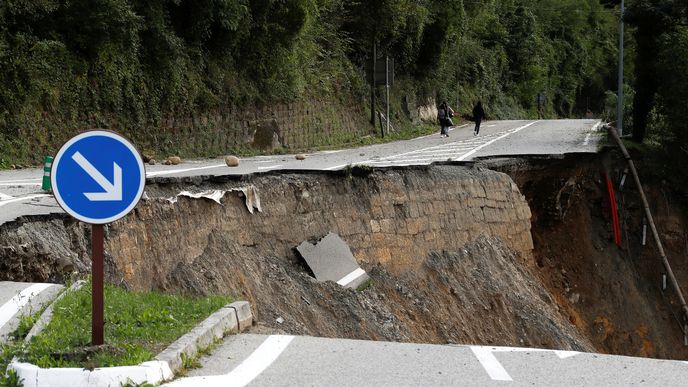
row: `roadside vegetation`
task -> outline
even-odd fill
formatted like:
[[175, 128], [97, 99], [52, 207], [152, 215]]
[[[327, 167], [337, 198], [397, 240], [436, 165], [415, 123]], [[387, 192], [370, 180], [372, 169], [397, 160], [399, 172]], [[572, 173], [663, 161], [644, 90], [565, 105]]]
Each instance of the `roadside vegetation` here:
[[[91, 288], [89, 284], [74, 292], [69, 293], [55, 303], [52, 320], [44, 330], [27, 344], [21, 342], [30, 327], [20, 328], [23, 336], [17, 336], [15, 343], [2, 347], [0, 372], [4, 373], [5, 368], [13, 356], [41, 367], [67, 367], [88, 368], [133, 365], [148, 361], [211, 314], [232, 301], [230, 297], [216, 296], [193, 298], [157, 293], [141, 293], [131, 292], [107, 284], [105, 290], [105, 345], [101, 347], [91, 347]], [[1, 386], [4, 379], [0, 379]]]
[[[417, 119], [410, 119], [409, 107], [446, 100], [460, 115], [467, 116], [477, 99], [485, 104], [488, 118], [533, 118], [538, 116], [538, 95], [542, 94], [540, 114], [546, 117], [581, 117], [590, 112], [609, 121], [616, 120], [616, 89], [619, 0], [385, 0], [363, 1], [331, 0], [77, 0], [8, 0], [0, 2], [0, 167], [36, 162], [55, 145], [55, 133], [46, 127], [111, 128], [146, 137], [146, 128], [163, 127], [166, 120], [193, 117], [231, 107], [250, 111], [253, 107], [308, 99], [352, 101], [361, 104], [370, 116], [366, 75], [375, 45], [377, 56], [394, 58], [396, 81], [391, 94], [392, 118], [398, 128], [417, 125]], [[626, 125], [633, 128], [635, 142], [649, 139], [659, 144], [664, 165], [676, 172], [667, 176], [686, 179], [688, 172], [677, 167], [688, 161], [687, 109], [688, 71], [688, 4], [683, 0], [626, 0]], [[332, 147], [351, 139], [332, 137]], [[208, 149], [195, 149], [195, 156], [209, 156]], [[385, 98], [379, 98], [376, 108], [382, 110]]]
[[477, 98], [486, 103], [489, 118], [521, 118], [536, 115], [536, 97], [539, 91], [546, 95], [545, 110], [548, 117], [582, 115], [588, 108], [602, 112], [606, 92], [612, 88], [615, 12], [603, 8], [597, 0], [448, 0], [387, 0], [356, 2], [341, 0], [153, 0], [64, 1], [60, 0], [7, 0], [0, 3], [0, 166], [36, 162], [55, 135], [45, 127], [111, 127], [142, 135], [147, 127], [162, 126], [167, 118], [195, 116], [231, 106], [250, 110], [252, 106], [324, 97], [358, 102], [370, 112], [365, 74], [375, 43], [378, 55], [394, 58], [397, 83], [392, 89], [392, 116], [398, 127], [415, 124], [406, 119], [402, 98], [411, 107], [444, 98], [461, 114], [467, 114]]

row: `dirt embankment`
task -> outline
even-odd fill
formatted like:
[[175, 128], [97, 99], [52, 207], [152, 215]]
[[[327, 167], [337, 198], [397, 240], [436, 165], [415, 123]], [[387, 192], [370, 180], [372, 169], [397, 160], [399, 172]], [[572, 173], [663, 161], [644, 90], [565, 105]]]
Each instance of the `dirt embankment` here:
[[[465, 343], [546, 347], [569, 349], [592, 349], [588, 342], [558, 310], [556, 304], [533, 274], [532, 241], [530, 234], [530, 211], [518, 188], [507, 175], [480, 168], [452, 165], [440, 165], [431, 167], [378, 170], [361, 170], [343, 174], [272, 174], [226, 180], [160, 180], [146, 188], [151, 199], [141, 203], [131, 215], [108, 228], [106, 246], [110, 281], [135, 289], [159, 289], [197, 294], [216, 292], [239, 295], [250, 301], [263, 328], [312, 335], [438, 343]], [[317, 283], [293, 250], [301, 241], [315, 239], [336, 231], [350, 246], [359, 263], [372, 275], [372, 284], [363, 291], [347, 290], [333, 283]], [[84, 230], [65, 220], [62, 230], [31, 222], [13, 226], [14, 244], [25, 243], [29, 251], [45, 250], [47, 254], [42, 261], [33, 263], [37, 272], [54, 277], [63, 268], [84, 269], [88, 260], [84, 250], [72, 254], [72, 265], [57, 259], [43, 243], [50, 239], [63, 240], [55, 251], [68, 251], [79, 245], [74, 240], [87, 240]], [[230, 189], [252, 185], [259, 190], [263, 213], [248, 213], [244, 197], [228, 192], [220, 205], [210, 200], [181, 198], [174, 204], [165, 199], [183, 190]], [[20, 263], [31, 258], [14, 254], [8, 258]], [[17, 264], [7, 266], [11, 273], [24, 273]], [[21, 235], [35, 235], [35, 240], [22, 239]]]
[[[319, 283], [301, 266], [276, 257], [238, 256], [225, 248], [232, 243], [227, 236], [213, 236], [204, 254], [189, 265], [180, 265], [171, 276], [170, 289], [181, 289], [189, 293], [239, 292], [252, 301], [258, 313], [259, 324], [263, 330], [320, 336], [430, 343], [472, 343], [513, 346], [527, 346], [583, 350], [592, 350], [592, 346], [558, 310], [554, 301], [519, 258], [497, 238], [483, 235], [454, 252], [438, 251], [421, 260], [419, 269], [398, 274], [389, 273], [384, 264], [363, 265], [373, 279], [371, 285], [361, 291], [346, 289], [332, 282]], [[236, 257], [231, 265], [218, 264], [217, 257], [228, 253]]]
[[[252, 302], [260, 331], [379, 340], [541, 347], [687, 359], [680, 329], [671, 315], [678, 309], [658, 291], [661, 269], [651, 243], [646, 247], [639, 246], [640, 208], [630, 189], [621, 194], [622, 218], [632, 239], [621, 249], [612, 244], [607, 194], [599, 174], [606, 164], [597, 157], [578, 157], [561, 160], [529, 160], [486, 163], [488, 167], [506, 172], [511, 176], [480, 167], [452, 165], [384, 170], [361, 170], [352, 174], [270, 174], [234, 179], [161, 179], [147, 188], [151, 199], [141, 203], [133, 214], [109, 227], [107, 235], [108, 280], [135, 289], [158, 289], [195, 294], [220, 293], [237, 295]], [[88, 271], [88, 229], [61, 218], [20, 222], [0, 228], [0, 261], [3, 279], [59, 280], [64, 270]], [[373, 279], [369, 286], [359, 291], [316, 281], [293, 248], [304, 240], [313, 240], [335, 231], [350, 245], [356, 258]], [[263, 213], [248, 214], [243, 196], [228, 192], [219, 204], [209, 200], [180, 198], [175, 205], [164, 199], [182, 190], [230, 189], [252, 185], [259, 190]], [[671, 256], [678, 257], [685, 247], [685, 220], [676, 214], [667, 198], [654, 210]], [[687, 283], [688, 271], [676, 261], [680, 282]], [[651, 191], [654, 203], [661, 192]]]
[[[688, 359], [688, 350], [683, 344], [683, 335], [680, 322], [680, 308], [671, 289], [661, 292], [663, 270], [660, 258], [648, 227], [646, 246], [642, 246], [642, 222], [644, 214], [637, 190], [629, 175], [623, 189], [618, 189], [625, 166], [612, 153], [603, 160], [596, 157], [573, 157], [563, 160], [530, 161], [524, 166], [512, 165], [502, 169], [512, 175], [527, 197], [532, 213], [534, 255], [537, 266], [537, 275], [569, 319], [594, 345], [598, 352], [636, 356], [681, 359]], [[646, 185], [645, 189], [662, 241], [681, 285], [688, 291], [688, 276], [686, 220], [668, 190]], [[609, 175], [615, 183], [622, 229], [622, 247], [617, 247], [613, 242], [613, 231], [605, 173]]]

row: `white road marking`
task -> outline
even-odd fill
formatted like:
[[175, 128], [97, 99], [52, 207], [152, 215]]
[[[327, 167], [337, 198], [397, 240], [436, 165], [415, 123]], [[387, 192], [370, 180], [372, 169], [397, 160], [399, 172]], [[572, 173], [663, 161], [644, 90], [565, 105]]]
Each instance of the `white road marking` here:
[[580, 352], [559, 350], [551, 350], [535, 348], [503, 347], [470, 346], [471, 349], [481, 364], [492, 380], [505, 381], [513, 381], [511, 377], [494, 355], [494, 353], [511, 352], [552, 352], [560, 359], [566, 359], [580, 354]]
[[11, 186], [15, 187], [28, 186], [41, 186], [41, 183], [14, 183], [0, 182], [0, 186]]
[[471, 346], [470, 348], [489, 376], [492, 380], [503, 381], [514, 381], [494, 355], [492, 349], [493, 348]]
[[477, 147], [459, 158], [458, 161], [463, 161], [468, 157], [474, 154], [480, 150], [492, 144], [497, 141], [502, 139], [512, 134], [519, 132], [519, 131], [537, 123], [540, 121], [535, 121], [515, 129], [504, 134], [482, 145]]
[[[466, 127], [470, 125], [471, 124], [462, 124], [464, 125], [450, 127], [449, 130], [450, 132], [456, 129], [458, 129]], [[435, 137], [439, 134], [435, 133], [434, 134], [418, 137], [418, 139], [422, 139], [426, 138]]]
[[[403, 153], [380, 158], [346, 164], [325, 168], [325, 170], [331, 170], [340, 169], [347, 166], [366, 165], [382, 165], [386, 164], [403, 165], [413, 165], [413, 163], [438, 161], [442, 161], [450, 157], [454, 161], [462, 161], [475, 153], [481, 149], [493, 143], [532, 125], [540, 121], [535, 121], [520, 127], [508, 130], [500, 135], [490, 135], [482, 137], [479, 139], [470, 139], [453, 142], [415, 150]], [[475, 148], [471, 147], [472, 144], [481, 144]], [[471, 150], [463, 155], [460, 153], [467, 150]], [[488, 139], [490, 139], [486, 142], [481, 142]]]
[[274, 169], [282, 167], [282, 165], [280, 164], [276, 165], [274, 165], [263, 167], [257, 167], [258, 170], [263, 170]]
[[447, 152], [456, 151], [463, 151], [472, 149], [472, 147], [463, 147], [457, 148], [449, 147], [445, 149], [435, 150], [421, 153], [423, 154], [421, 155], [432, 155], [436, 154], [440, 155], [443, 154], [447, 154]]
[[555, 354], [561, 359], [566, 359], [577, 355], [581, 353], [576, 351], [572, 351], [554, 350]]
[[30, 179], [21, 179], [5, 180], [2, 182], [9, 183], [14, 183], [33, 182], [39, 182], [42, 180], [39, 178], [34, 178]]
[[52, 285], [43, 283], [37, 283], [39, 284], [34, 284], [26, 288], [3, 305], [0, 308], [0, 327], [4, 326], [13, 316], [17, 313], [35, 296]]
[[1, 193], [0, 194], [0, 201], [9, 200], [9, 199], [13, 199], [13, 196], [8, 195]]
[[[593, 133], [588, 133], [585, 138], [582, 144], [584, 146], [588, 146]], [[602, 121], [598, 121], [591, 129], [591, 132], [597, 132], [600, 128], [602, 124]]]
[[35, 179], [18, 179], [4, 180], [0, 180], [0, 186], [40, 186], [42, 181], [41, 179], [37, 179], [33, 178]]
[[53, 196], [50, 194], [35, 194], [37, 195], [32, 195], [6, 200], [0, 201], [0, 207], [1, 207], [8, 204], [22, 201], [29, 200], [37, 198], [48, 197]]
[[153, 177], [162, 175], [166, 175], [191, 171], [208, 169], [219, 168], [227, 165], [225, 164], [217, 164], [215, 165], [205, 166], [201, 167], [189, 168], [182, 169], [168, 170], [152, 172], [146, 173], [147, 177]]
[[460, 144], [461, 141], [451, 143], [447, 144], [442, 144], [420, 149], [379, 158], [345, 164], [335, 166], [326, 168], [323, 170], [334, 170], [343, 168], [349, 166], [354, 166], [372, 163], [386, 161], [392, 159], [398, 159], [403, 156], [411, 154], [421, 153], [428, 150], [437, 149], [444, 147], [451, 144]]
[[348, 274], [338, 281], [336, 283], [342, 286], [346, 286], [366, 273], [362, 268], [357, 268], [357, 269]]
[[[375, 161], [360, 162], [351, 165], [356, 165], [364, 163], [369, 165], [374, 164], [383, 164], [385, 163], [398, 165], [400, 163], [407, 165], [414, 162], [441, 161], [451, 158], [457, 161], [462, 161], [483, 148], [490, 145], [495, 142], [530, 126], [538, 122], [536, 121], [517, 128], [508, 130], [504, 133], [500, 135], [492, 135], [481, 137], [483, 141], [489, 139], [487, 142], [478, 142], [479, 146], [474, 148], [469, 146], [481, 140], [464, 140], [412, 151], [379, 159]], [[462, 155], [460, 154], [464, 152], [469, 150], [469, 152]]]
[[364, 164], [365, 165], [383, 165], [398, 164], [411, 165], [407, 163], [420, 162], [430, 162], [435, 160], [437, 159], [431, 158], [421, 158], [417, 159], [410, 159], [392, 160], [372, 161], [368, 163]]
[[294, 336], [280, 335], [271, 335], [248, 357], [232, 371], [229, 374], [221, 375], [181, 378], [165, 386], [177, 387], [181, 386], [186, 387], [204, 386], [231, 387], [242, 387], [250, 383], [273, 363], [287, 347], [294, 338]]

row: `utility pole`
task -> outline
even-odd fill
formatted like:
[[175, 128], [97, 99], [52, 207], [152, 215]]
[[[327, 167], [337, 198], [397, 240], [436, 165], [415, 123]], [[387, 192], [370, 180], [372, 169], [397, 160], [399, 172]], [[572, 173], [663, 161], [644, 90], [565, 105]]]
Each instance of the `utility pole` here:
[[371, 70], [372, 74], [371, 79], [372, 80], [371, 85], [371, 117], [370, 121], [373, 126], [375, 126], [376, 120], [375, 108], [376, 104], [375, 103], [376, 95], [375, 91], [376, 83], [376, 60], [377, 56], [376, 49], [376, 43], [373, 39], [372, 62]]
[[625, 0], [621, 1], [619, 28], [619, 62], [618, 85], [617, 108], [617, 125], [620, 135], [623, 135], [624, 102], [624, 22], [625, 4]]
[[[389, 57], [387, 56], [385, 57], [386, 65], [385, 63], [386, 73], [385, 77], [386, 89], [386, 133], [389, 134], [390, 122], [390, 96], [389, 63]], [[383, 131], [383, 138], [385, 133]]]

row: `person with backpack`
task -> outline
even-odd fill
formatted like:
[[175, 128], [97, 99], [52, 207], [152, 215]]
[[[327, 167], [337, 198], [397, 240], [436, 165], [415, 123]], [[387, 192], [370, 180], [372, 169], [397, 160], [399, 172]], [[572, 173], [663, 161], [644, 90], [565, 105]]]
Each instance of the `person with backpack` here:
[[485, 112], [482, 105], [481, 101], [478, 101], [474, 108], [472, 112], [473, 118], [475, 122], [474, 136], [477, 136], [479, 134], [481, 122], [485, 117]]
[[447, 105], [446, 101], [443, 101], [438, 109], [438, 120], [441, 127], [440, 137], [449, 137], [448, 133], [449, 129], [453, 124], [451, 117], [453, 117], [453, 110]]

